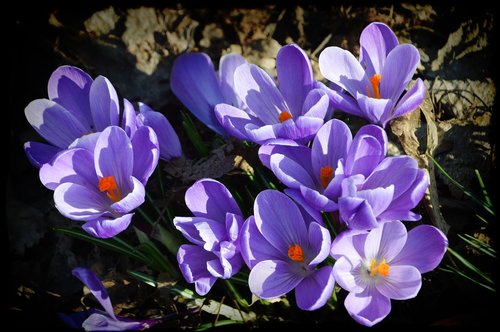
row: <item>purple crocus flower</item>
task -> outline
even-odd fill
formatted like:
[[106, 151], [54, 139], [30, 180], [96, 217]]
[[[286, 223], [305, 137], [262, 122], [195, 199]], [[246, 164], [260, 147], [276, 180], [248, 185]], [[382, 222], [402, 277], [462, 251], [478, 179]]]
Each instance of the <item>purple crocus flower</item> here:
[[243, 264], [239, 246], [239, 233], [244, 221], [242, 214], [236, 202], [231, 194], [223, 184], [213, 179], [201, 179], [194, 183], [186, 192], [185, 199], [187, 207], [192, 211], [195, 217], [174, 217], [174, 224], [192, 244], [185, 244], [180, 247], [177, 256], [179, 266], [184, 277], [189, 283], [195, 283], [196, 292], [200, 295], [204, 295], [208, 293], [215, 282], [217, 278], [228, 279], [238, 272]]
[[[106, 289], [95, 273], [89, 269], [80, 267], [78, 267], [72, 270], [72, 274], [85, 284], [90, 291], [105, 310], [91, 309], [91, 315], [82, 322], [81, 326], [87, 331], [115, 331], [138, 330], [142, 330], [147, 329], [161, 322], [163, 319], [135, 320], [115, 315], [112, 304]], [[65, 320], [72, 324], [73, 321], [71, 315], [65, 315]]]
[[40, 170], [40, 180], [48, 188], [54, 191], [54, 200], [57, 208], [61, 214], [70, 219], [87, 222], [81, 227], [94, 237], [107, 238], [112, 237], [126, 229], [131, 221], [133, 215], [132, 211], [144, 202], [146, 183], [158, 163], [159, 153], [158, 143], [155, 132], [148, 126], [138, 127], [131, 140], [121, 127], [109, 126], [100, 133], [92, 134], [88, 140], [76, 141], [83, 144], [57, 154], [50, 163], [44, 164]]
[[314, 80], [310, 62], [304, 51], [296, 45], [286, 45], [278, 52], [276, 60], [276, 67], [279, 85], [279, 90], [273, 80], [263, 69], [251, 64], [242, 64], [234, 71], [234, 90], [237, 96], [246, 104], [247, 108], [242, 109], [226, 103], [217, 105], [215, 111], [217, 118], [228, 133], [240, 139], [247, 140], [260, 144], [272, 139], [281, 138], [291, 139], [301, 143], [307, 143], [316, 133], [323, 123], [329, 111], [329, 99], [323, 87]]
[[384, 224], [368, 233], [362, 233], [350, 231], [339, 234], [332, 243], [331, 254], [336, 260], [333, 270], [336, 282], [349, 293], [344, 302], [346, 308], [350, 315], [359, 323], [367, 326], [371, 326], [378, 323], [388, 315], [391, 309], [390, 299], [403, 300], [412, 298], [416, 296], [421, 287], [421, 274], [432, 270], [438, 266], [446, 251], [448, 243], [444, 234], [435, 227], [427, 225], [420, 225], [407, 232], [405, 226], [399, 221], [392, 221]]
[[327, 122], [318, 132], [310, 148], [298, 145], [288, 141], [276, 141], [262, 146], [259, 151], [261, 161], [270, 168], [280, 181], [289, 188], [284, 191], [301, 204], [312, 215], [319, 217], [319, 211], [339, 211], [340, 220], [353, 229], [371, 229], [377, 227], [378, 223], [397, 219], [412, 220], [419, 220], [420, 216], [410, 211], [419, 203], [428, 186], [428, 179], [424, 170], [418, 168], [416, 161], [408, 156], [385, 157], [387, 150], [387, 136], [383, 129], [374, 125], [363, 126], [353, 139], [350, 131], [346, 124], [339, 120], [335, 119]]
[[[51, 144], [27, 141], [24, 148], [30, 162], [39, 169], [44, 164], [50, 162], [57, 153], [69, 147], [74, 141], [92, 133], [100, 132], [109, 126], [115, 126], [119, 125], [120, 108], [117, 93], [110, 81], [103, 76], [99, 76], [94, 80], [85, 72], [77, 67], [67, 66], [60, 66], [52, 74], [48, 83], [48, 99], [38, 99], [31, 102], [25, 109], [25, 114], [28, 121], [37, 132]], [[136, 121], [130, 110], [134, 113], [132, 105], [124, 99], [125, 113], [123, 118], [130, 117], [122, 122], [122, 127], [125, 127], [125, 121], [136, 126], [145, 124], [150, 126], [155, 130], [161, 145], [161, 158], [167, 160], [181, 155], [179, 139], [164, 116], [160, 113], [152, 111], [145, 104], [140, 104], [140, 115], [141, 121]]]
[[195, 52], [181, 55], [177, 57], [173, 65], [170, 81], [172, 91], [177, 97], [188, 109], [195, 116], [212, 130], [221, 135], [226, 135], [226, 132], [215, 117], [214, 110], [215, 105], [222, 103], [226, 103], [240, 108], [245, 107], [234, 91], [234, 71], [240, 65], [246, 63], [245, 59], [241, 55], [235, 54], [229, 54], [221, 57], [219, 65], [219, 72], [216, 73], [212, 62], [209, 56], [204, 53]]
[[318, 223], [311, 220], [305, 220], [298, 207], [292, 200], [285, 195], [275, 190], [265, 190], [257, 195], [254, 205], [255, 217], [248, 218], [243, 227], [241, 234], [241, 249], [244, 260], [251, 270], [248, 281], [251, 292], [260, 298], [267, 299], [277, 298], [295, 289], [295, 296], [298, 307], [304, 310], [314, 310], [323, 306], [331, 296], [334, 286], [334, 278], [332, 272], [332, 266], [317, 266], [327, 258], [330, 249], [331, 239], [329, 231]]
[[405, 93], [404, 92], [414, 73], [420, 60], [419, 51], [411, 44], [399, 44], [395, 35], [389, 27], [382, 23], [375, 22], [368, 25], [363, 31], [360, 38], [360, 55], [359, 62], [349, 51], [336, 47], [328, 47], [322, 51], [319, 57], [320, 72], [329, 80], [339, 87], [345, 90], [346, 94], [339, 93], [336, 89], [329, 90], [329, 94], [333, 105], [337, 108], [347, 113], [362, 117], [373, 123], [384, 127], [390, 120], [403, 115], [415, 109], [423, 102], [426, 92], [425, 85], [421, 79], [417, 79], [413, 87]]

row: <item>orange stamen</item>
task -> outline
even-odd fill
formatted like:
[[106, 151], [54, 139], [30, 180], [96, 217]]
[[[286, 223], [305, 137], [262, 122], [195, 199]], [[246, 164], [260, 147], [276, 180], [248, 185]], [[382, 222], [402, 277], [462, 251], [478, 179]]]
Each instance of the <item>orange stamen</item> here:
[[109, 176], [107, 177], [103, 177], [99, 179], [98, 187], [101, 192], [106, 192], [107, 197], [116, 202], [122, 199], [123, 197], [117, 185], [113, 176]]
[[385, 259], [383, 259], [377, 266], [375, 258], [371, 260], [370, 268], [370, 272], [372, 276], [376, 276], [377, 272], [380, 276], [387, 277], [389, 273], [390, 266], [387, 264]]
[[333, 168], [330, 166], [325, 166], [320, 169], [320, 179], [323, 189], [326, 189], [328, 185], [333, 178]]
[[289, 245], [288, 253], [288, 257], [294, 261], [298, 262], [302, 262], [304, 261], [304, 257], [302, 249], [299, 244], [294, 244], [296, 245]]
[[280, 122], [281, 123], [290, 119], [292, 119], [292, 115], [288, 112], [286, 111], [279, 113], [278, 119]]
[[[370, 78], [370, 82], [374, 93], [374, 98], [381, 99], [379, 87], [382, 76], [379, 74], [375, 74]], [[371, 97], [369, 93], [368, 95], [370, 97]], [[368, 88], [367, 89], [368, 91]]]

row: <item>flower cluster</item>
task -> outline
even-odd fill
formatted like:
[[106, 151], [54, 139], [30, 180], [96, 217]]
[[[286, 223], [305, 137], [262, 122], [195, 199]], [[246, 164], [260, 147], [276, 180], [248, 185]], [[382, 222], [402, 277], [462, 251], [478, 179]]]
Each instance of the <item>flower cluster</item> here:
[[[422, 216], [412, 211], [420, 202], [429, 184], [427, 174], [411, 156], [387, 156], [388, 140], [384, 127], [393, 119], [413, 110], [421, 104], [427, 90], [420, 79], [407, 91], [420, 59], [416, 47], [400, 43], [391, 29], [383, 23], [371, 23], [361, 33], [359, 61], [349, 52], [337, 47], [326, 47], [319, 56], [320, 73], [332, 83], [329, 87], [313, 79], [312, 66], [305, 52], [297, 45], [283, 45], [276, 57], [277, 83], [268, 73], [235, 53], [221, 57], [218, 73], [207, 55], [202, 53], [183, 54], [177, 58], [172, 69], [171, 90], [191, 112], [217, 134], [259, 144], [259, 161], [272, 172], [284, 187], [284, 193], [274, 189], [260, 190], [253, 203], [253, 213], [245, 215], [226, 186], [217, 180], [206, 178], [198, 180], [185, 192], [185, 204], [194, 216], [175, 216], [172, 224], [189, 242], [178, 247], [177, 262], [184, 278], [202, 296], [208, 293], [218, 279], [230, 279], [243, 269], [249, 268], [248, 287], [257, 298], [274, 299], [295, 290], [296, 305], [303, 310], [315, 310], [325, 305], [333, 295], [335, 283], [348, 292], [344, 305], [350, 315], [361, 324], [371, 326], [385, 318], [391, 310], [390, 299], [403, 300], [415, 297], [422, 284], [421, 274], [433, 270], [440, 262], [447, 248], [447, 239], [441, 231], [430, 225], [417, 225], [408, 232], [402, 221], [418, 221]], [[40, 179], [47, 188], [53, 190], [56, 208], [67, 218], [84, 222], [83, 229], [95, 237], [112, 237], [128, 228], [136, 209], [144, 202], [146, 185], [160, 158], [168, 161], [181, 155], [180, 141], [164, 115], [139, 102], [139, 114], [125, 98], [122, 113], [116, 91], [106, 78], [99, 76], [95, 80], [78, 68], [65, 66], [57, 69], [49, 79], [49, 99], [34, 100], [26, 109], [27, 120], [50, 144], [28, 142], [25, 146], [27, 156], [40, 170]], [[107, 313], [94, 314], [85, 322], [88, 327], [98, 319], [115, 328], [135, 328], [114, 315], [108, 299], [102, 303]], [[346, 123], [332, 118], [334, 109], [362, 117], [371, 122], [353, 133]], [[105, 290], [87, 270], [77, 269], [75, 275], [104, 294]], [[140, 329], [144, 324], [135, 322]]]

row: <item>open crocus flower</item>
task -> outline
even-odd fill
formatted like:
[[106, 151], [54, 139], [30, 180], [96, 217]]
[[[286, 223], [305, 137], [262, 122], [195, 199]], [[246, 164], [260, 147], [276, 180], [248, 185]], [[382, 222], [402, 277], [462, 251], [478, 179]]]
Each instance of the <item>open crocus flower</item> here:
[[132, 211], [144, 202], [146, 183], [158, 163], [159, 153], [158, 143], [155, 132], [148, 126], [138, 127], [131, 140], [121, 127], [109, 126], [100, 133], [94, 134], [95, 140], [86, 140], [84, 145], [62, 151], [51, 162], [43, 165], [39, 173], [41, 181], [46, 187], [54, 191], [54, 201], [59, 212], [66, 217], [74, 220], [87, 222], [81, 227], [95, 237], [106, 238], [112, 237], [126, 229], [130, 223], [133, 215]]
[[291, 139], [301, 143], [307, 143], [316, 133], [323, 123], [329, 109], [329, 98], [323, 88], [313, 80], [313, 75], [311, 65], [307, 56], [297, 45], [286, 45], [277, 53], [276, 66], [279, 85], [279, 90], [271, 77], [263, 69], [251, 64], [242, 64], [234, 71], [234, 90], [237, 96], [246, 104], [247, 108], [242, 109], [226, 103], [217, 105], [214, 110], [219, 121], [229, 134], [238, 138], [261, 144], [271, 139], [282, 138]]
[[[25, 143], [25, 151], [31, 163], [38, 168], [47, 163], [60, 151], [69, 147], [76, 140], [93, 133], [100, 132], [109, 126], [115, 126], [119, 125], [120, 108], [117, 93], [110, 81], [103, 76], [99, 76], [94, 80], [85, 72], [77, 67], [67, 66], [61, 66], [54, 71], [49, 79], [48, 86], [48, 99], [38, 99], [31, 102], [25, 109], [25, 114], [28, 121], [37, 132], [51, 144], [30, 141]], [[136, 126], [149, 125], [154, 129], [161, 143], [161, 158], [168, 160], [181, 155], [178, 137], [167, 120], [161, 113], [153, 111], [144, 104], [140, 104], [140, 121], [136, 121], [134, 108], [128, 101], [124, 100], [125, 112], [122, 127], [125, 127], [125, 121]], [[130, 117], [132, 111], [134, 117]]]
[[194, 183], [186, 192], [185, 197], [186, 204], [195, 217], [174, 217], [174, 226], [193, 244], [185, 244], [180, 247], [177, 256], [180, 269], [185, 279], [190, 283], [195, 283], [196, 292], [200, 295], [204, 295], [208, 293], [215, 282], [217, 278], [228, 279], [238, 272], [243, 264], [239, 246], [239, 233], [244, 221], [242, 214], [234, 198], [224, 185], [214, 179], [201, 179]]
[[350, 315], [359, 323], [367, 326], [371, 326], [378, 323], [388, 315], [391, 309], [390, 299], [403, 300], [412, 298], [416, 296], [421, 287], [421, 274], [432, 270], [438, 266], [443, 257], [448, 245], [445, 235], [435, 227], [427, 225], [420, 225], [407, 232], [405, 226], [399, 221], [390, 221], [367, 233], [362, 233], [350, 231], [339, 234], [332, 243], [331, 254], [336, 260], [333, 270], [336, 282], [349, 293], [344, 302], [346, 308]]
[[314, 221], [304, 219], [297, 205], [285, 195], [275, 190], [265, 190], [257, 195], [254, 205], [255, 217], [248, 218], [243, 227], [240, 240], [243, 258], [251, 270], [248, 281], [251, 292], [260, 298], [267, 299], [277, 298], [295, 289], [295, 296], [298, 307], [304, 310], [314, 310], [323, 306], [332, 294], [334, 286], [334, 279], [331, 266], [317, 266], [327, 258], [330, 249], [331, 239], [329, 231], [318, 223]]
[[348, 93], [344, 94], [332, 89], [329, 93], [333, 106], [347, 113], [362, 117], [373, 123], [384, 127], [390, 120], [403, 115], [415, 109], [423, 102], [427, 90], [422, 80], [418, 78], [411, 89], [404, 93], [407, 86], [415, 72], [420, 59], [419, 52], [412, 44], [399, 44], [395, 35], [389, 27], [382, 23], [375, 22], [368, 25], [363, 31], [360, 38], [360, 57], [359, 62], [349, 51], [336, 47], [328, 47], [322, 51], [319, 57], [320, 70], [323, 76]]
[[420, 202], [428, 186], [428, 180], [424, 170], [418, 168], [416, 161], [408, 156], [385, 157], [387, 150], [387, 136], [383, 129], [374, 125], [363, 126], [353, 138], [347, 125], [339, 120], [335, 119], [327, 122], [318, 132], [310, 148], [297, 145], [289, 141], [276, 141], [262, 146], [259, 151], [261, 161], [270, 168], [280, 181], [289, 188], [284, 191], [298, 202], [312, 215], [319, 217], [319, 211], [339, 211], [340, 220], [353, 229], [372, 229], [382, 222], [399, 219], [410, 220], [419, 220], [420, 216], [410, 211]]
[[212, 130], [221, 135], [226, 135], [225, 131], [216, 118], [214, 112], [215, 105], [222, 103], [226, 103], [240, 108], [244, 106], [240, 99], [234, 94], [234, 72], [237, 67], [246, 62], [242, 56], [237, 54], [229, 54], [221, 57], [219, 65], [219, 72], [216, 73], [212, 62], [208, 54], [195, 52], [181, 55], [177, 57], [173, 65], [170, 81], [172, 91], [177, 97], [188, 109], [195, 116]]

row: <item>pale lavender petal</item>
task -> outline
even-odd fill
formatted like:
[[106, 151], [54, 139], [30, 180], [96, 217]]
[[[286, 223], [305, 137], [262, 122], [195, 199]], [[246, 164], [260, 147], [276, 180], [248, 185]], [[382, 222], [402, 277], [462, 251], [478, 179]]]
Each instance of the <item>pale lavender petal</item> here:
[[116, 212], [120, 214], [124, 214], [128, 213], [143, 204], [145, 199], [145, 189], [143, 184], [139, 180], [134, 177], [131, 177], [131, 181], [132, 185], [131, 191], [124, 197], [120, 200], [116, 202], [111, 205], [111, 209]]
[[54, 190], [54, 199], [56, 207], [63, 216], [75, 220], [85, 220], [94, 219], [104, 214], [108, 208], [105, 197], [97, 189], [97, 187], [93, 190], [79, 184], [67, 183], [62, 183]]
[[60, 148], [66, 148], [77, 138], [82, 136], [88, 133], [90, 129], [86, 127], [71, 113], [58, 104], [47, 99], [38, 99], [31, 102], [25, 109], [25, 115], [28, 121], [37, 132], [50, 143]]
[[416, 47], [410, 44], [402, 44], [397, 46], [388, 54], [385, 65], [381, 74], [382, 78], [380, 82], [380, 92], [381, 98], [387, 99], [398, 100], [413, 76], [420, 60], [420, 56]]
[[218, 120], [222, 126], [230, 135], [242, 140], [248, 139], [248, 136], [246, 126], [249, 124], [255, 124], [259, 126], [263, 125], [263, 122], [244, 111], [232, 106], [228, 104], [217, 104], [215, 107], [215, 114]]
[[364, 292], [356, 294], [352, 292], [345, 298], [344, 304], [351, 317], [360, 324], [370, 327], [382, 321], [391, 311], [391, 306], [390, 299], [382, 295], [372, 288], [367, 288]]
[[284, 137], [279, 137], [279, 133], [281, 129], [282, 125], [281, 123], [275, 123], [277, 124], [259, 126], [252, 123], [250, 123], [245, 126], [245, 128], [247, 135], [247, 139], [255, 143], [259, 144], [263, 144], [271, 140], [278, 138], [282, 138]]
[[162, 113], [154, 111], [148, 106], [142, 103], [139, 103], [140, 114], [138, 115], [141, 119], [144, 126], [148, 126], [152, 128], [156, 134], [160, 151], [160, 155], [161, 159], [168, 161], [172, 159], [180, 157], [182, 153], [181, 145], [177, 134], [168, 120]]
[[363, 117], [372, 123], [380, 125], [385, 124], [390, 118], [390, 113], [394, 104], [394, 101], [390, 99], [379, 99], [368, 97], [361, 93], [357, 93], [356, 98], [359, 106], [363, 111]]
[[226, 219], [226, 213], [233, 213], [237, 215], [242, 215], [240, 210], [232, 195], [226, 187], [221, 183], [212, 179], [201, 179], [196, 182], [186, 191], [185, 198], [186, 204], [195, 216], [203, 217], [215, 220], [223, 224]]
[[[296, 128], [297, 134], [292, 138], [300, 142], [307, 142], [311, 140], [322, 126], [324, 123], [324, 119], [312, 116], [300, 116], [294, 123]], [[291, 137], [287, 136], [279, 135], [281, 137]], [[286, 126], [286, 122], [282, 124]], [[324, 109], [327, 110], [327, 105]]]
[[175, 217], [173, 222], [176, 228], [183, 233], [184, 236], [192, 243], [203, 247], [207, 251], [213, 251], [218, 243], [226, 239], [226, 232], [225, 225], [219, 221], [214, 220], [201, 217]]
[[331, 266], [324, 266], [307, 277], [300, 282], [295, 289], [295, 293], [297, 305], [300, 309], [312, 311], [324, 306], [331, 296], [334, 289], [335, 282]]
[[297, 286], [302, 280], [304, 277], [293, 272], [292, 267], [289, 263], [279, 260], [264, 260], [255, 265], [250, 272], [248, 283], [251, 292], [257, 296], [264, 299], [271, 299], [279, 297], [289, 292]]
[[145, 322], [141, 321], [131, 320], [117, 316], [114, 320], [106, 315], [96, 312], [92, 314], [83, 322], [81, 327], [87, 331], [120, 331], [137, 330], [141, 330], [146, 329], [152, 326], [151, 321], [147, 321]]
[[418, 108], [422, 103], [426, 96], [427, 90], [426, 86], [420, 78], [417, 78], [415, 83], [403, 96], [396, 105], [391, 118], [395, 118], [401, 116], [414, 110]]
[[379, 225], [373, 213], [371, 207], [366, 200], [360, 198], [354, 197], [341, 197], [338, 202], [339, 212], [341, 221], [347, 224], [348, 227], [352, 229], [362, 230], [366, 230], [375, 228]]
[[284, 139], [277, 139], [262, 145], [259, 149], [258, 153], [259, 157], [262, 162], [267, 168], [271, 169], [270, 160], [271, 155], [276, 153], [285, 155], [292, 159], [299, 164], [309, 173], [312, 171], [310, 156], [311, 150], [304, 146], [300, 145], [296, 142], [292, 140]]
[[289, 196], [296, 202], [304, 217], [306, 224], [312, 221], [318, 222], [323, 226], [323, 222], [320, 210], [311, 206], [305, 199], [299, 190], [287, 188], [283, 191]]
[[364, 113], [360, 108], [358, 103], [356, 99], [350, 95], [346, 93], [339, 92], [329, 88], [327, 88], [326, 92], [329, 98], [330, 102], [330, 106], [336, 109], [338, 109], [346, 113], [361, 117], [364, 117]]
[[90, 88], [93, 81], [91, 77], [85, 72], [79, 68], [71, 66], [59, 66], [52, 74], [48, 82], [48, 98], [62, 106], [71, 113], [83, 124], [85, 128], [91, 129], [93, 123], [90, 110], [89, 97]]
[[72, 270], [72, 275], [79, 279], [90, 291], [94, 297], [95, 297], [105, 310], [108, 315], [115, 319], [117, 318], [114, 313], [112, 304], [106, 289], [101, 281], [93, 271], [87, 268], [77, 267]]
[[377, 216], [386, 210], [391, 203], [393, 198], [394, 192], [394, 185], [391, 185], [385, 188], [381, 187], [373, 189], [362, 190], [357, 192], [356, 196], [365, 199], [370, 205], [372, 209], [373, 215]]
[[106, 218], [100, 218], [89, 221], [85, 223], [82, 227], [86, 232], [95, 237], [102, 238], [110, 238], [115, 236], [121, 232], [128, 228], [129, 225], [134, 214], [133, 213], [127, 214], [114, 219]]
[[191, 53], [189, 54], [183, 54], [177, 57], [172, 68], [170, 83], [172, 91], [176, 96], [191, 112], [195, 116], [212, 130], [221, 135], [226, 133], [215, 117], [214, 110], [215, 105], [225, 102], [221, 90], [212, 62], [208, 55], [201, 53]]
[[266, 124], [274, 124], [279, 123], [278, 117], [281, 112], [285, 111], [289, 111], [282, 96], [278, 90], [275, 84], [267, 73], [255, 65], [251, 64], [241, 64], [235, 71], [235, 89], [237, 94], [248, 106], [256, 115], [260, 120]]
[[287, 253], [290, 245], [299, 245], [303, 248], [308, 247], [308, 241], [307, 230], [301, 212], [295, 203], [288, 197], [284, 194], [275, 190], [264, 190], [258, 194], [255, 200], [254, 206], [255, 224], [263, 236], [276, 248], [283, 253]]
[[315, 89], [310, 91], [307, 95], [302, 107], [301, 115], [302, 114], [307, 117], [312, 117], [321, 119], [325, 120], [329, 112], [330, 102], [329, 97], [325, 91], [320, 89]]
[[299, 189], [301, 185], [311, 188], [315, 188], [316, 184], [307, 171], [298, 163], [294, 160], [283, 154], [276, 153], [271, 155], [270, 162], [271, 169], [276, 176], [282, 183], [291, 188]]
[[240, 215], [239, 215], [232, 213], [227, 213], [226, 215], [225, 226], [227, 234], [227, 238], [231, 241], [233, 242], [237, 240], [239, 236], [239, 234], [244, 222], [244, 218]]
[[327, 197], [316, 190], [310, 188], [305, 186], [300, 186], [300, 190], [301, 194], [306, 202], [312, 207], [320, 211], [324, 211], [329, 212], [334, 211], [338, 209], [338, 205]]
[[306, 54], [299, 46], [292, 44], [281, 47], [276, 57], [276, 66], [279, 88], [294, 118], [304, 113], [301, 111], [308, 92], [312, 89], [313, 79], [313, 74], [310, 62]]
[[387, 56], [391, 50], [399, 44], [397, 38], [394, 33], [386, 24], [379, 22], [372, 22], [363, 30], [360, 36], [360, 53], [359, 62], [364, 66], [369, 77], [382, 72]]
[[236, 96], [234, 88], [234, 73], [237, 67], [242, 64], [246, 63], [244, 57], [238, 54], [226, 54], [220, 58], [219, 67], [219, 75], [221, 91], [225, 102], [232, 105], [236, 107], [242, 107], [242, 101]]
[[24, 144], [24, 149], [27, 156], [32, 165], [40, 169], [44, 164], [49, 163], [52, 159], [60, 151], [60, 148], [48, 144], [31, 141], [29, 141]]
[[91, 85], [89, 97], [90, 99], [90, 107], [94, 124], [95, 125], [94, 130], [98, 131], [102, 131], [107, 127], [111, 125], [119, 125], [119, 100], [116, 91], [110, 81], [106, 78], [102, 76], [98, 76]]
[[270, 259], [273, 260], [284, 260], [288, 257], [283, 253], [279, 251], [268, 242], [262, 235], [255, 224], [254, 216], [250, 216], [245, 222], [241, 230], [240, 239], [241, 254], [247, 266], [251, 269], [259, 262]]
[[311, 261], [309, 261], [309, 266], [314, 266], [324, 261], [328, 256], [330, 252], [331, 242], [331, 237], [329, 231], [318, 223], [316, 222], [310, 222], [308, 230], [308, 234], [311, 252], [313, 256], [314, 255]]
[[349, 258], [352, 262], [359, 261], [364, 257], [364, 246], [366, 238], [368, 233], [366, 230], [362, 231], [358, 230], [348, 230], [343, 231], [336, 236], [333, 240], [330, 253], [333, 258], [338, 260], [340, 257], [345, 256]]
[[353, 140], [348, 153], [344, 166], [344, 174], [349, 175], [361, 174], [367, 177], [373, 170], [385, 157], [385, 151], [377, 139], [372, 136], [366, 135], [356, 135]]
[[223, 278], [224, 276], [224, 268], [222, 265], [220, 260], [218, 259], [212, 259], [214, 260], [207, 261], [207, 271], [213, 276], [217, 278]]
[[388, 277], [386, 277], [380, 282], [375, 285], [376, 289], [383, 295], [391, 299], [404, 300], [416, 297], [422, 285], [421, 275], [418, 269], [413, 266], [398, 266], [390, 265]]
[[227, 279], [231, 278], [234, 274], [238, 273], [242, 266], [243, 266], [244, 262], [241, 256], [237, 247], [234, 243], [227, 241], [222, 241], [220, 244], [220, 252], [219, 250], [220, 257], [220, 261], [223, 268], [223, 273], [222, 278]]
[[123, 99], [123, 107], [124, 105], [121, 126], [125, 131], [129, 137], [133, 137], [134, 134], [139, 124], [137, 118], [137, 116], [135, 110], [133, 106], [127, 99]]
[[391, 206], [385, 211], [376, 217], [380, 222], [387, 221], [397, 220], [414, 221], [418, 221], [423, 217], [419, 214], [417, 214], [407, 209], [403, 209], [393, 208]]
[[377, 125], [369, 124], [370, 125], [365, 125], [360, 128], [356, 134], [360, 136], [365, 135], [371, 136], [377, 139], [384, 152], [384, 155], [387, 154], [388, 146], [388, 141], [387, 134], [384, 129]]
[[390, 266], [392, 260], [398, 255], [406, 243], [407, 237], [407, 232], [405, 226], [401, 222], [396, 220], [382, 224], [381, 226], [371, 231], [366, 238], [365, 247], [365, 256], [369, 259], [376, 259], [377, 261], [385, 259]]
[[181, 272], [188, 283], [195, 283], [195, 288], [197, 293], [202, 296], [207, 294], [217, 279], [208, 272], [207, 267], [207, 262], [217, 258], [213, 253], [206, 251], [202, 248], [196, 245], [181, 245], [177, 254], [177, 258]]
[[336, 47], [326, 47], [321, 53], [319, 57], [319, 65], [322, 75], [329, 80], [335, 83], [350, 93], [352, 96], [356, 96], [356, 92], [365, 92], [367, 87], [371, 86], [365, 74], [365, 71], [359, 62], [349, 51]]
[[358, 276], [360, 272], [359, 271], [360, 268], [363, 268], [361, 259], [358, 257], [341, 256], [335, 263], [333, 267], [333, 272], [334, 278], [338, 285], [344, 289], [349, 292], [359, 293], [363, 291], [366, 287]]
[[422, 273], [428, 272], [436, 268], [442, 260], [448, 246], [448, 241], [445, 235], [437, 228], [429, 225], [420, 225], [409, 231], [407, 240], [400, 253], [389, 263], [393, 265], [409, 265], [414, 266]]
[[58, 154], [51, 163], [47, 163], [42, 166], [39, 173], [40, 179], [43, 185], [49, 189], [54, 190], [62, 183], [67, 182], [79, 184], [88, 187], [96, 187], [97, 189], [98, 179], [95, 170], [92, 153], [84, 149], [72, 149], [70, 150], [65, 150]]
[[141, 126], [136, 131], [131, 140], [133, 151], [133, 168], [132, 175], [136, 178], [145, 186], [149, 178], [154, 171], [158, 163], [159, 157], [160, 156], [159, 145], [155, 132], [150, 126]]
[[97, 132], [98, 133], [91, 133], [78, 138], [71, 143], [68, 147], [68, 149], [79, 148], [85, 149], [93, 154], [95, 150], [95, 148], [98, 138], [101, 133]]

